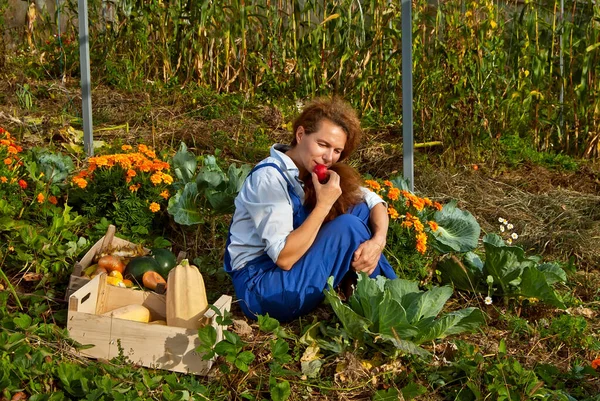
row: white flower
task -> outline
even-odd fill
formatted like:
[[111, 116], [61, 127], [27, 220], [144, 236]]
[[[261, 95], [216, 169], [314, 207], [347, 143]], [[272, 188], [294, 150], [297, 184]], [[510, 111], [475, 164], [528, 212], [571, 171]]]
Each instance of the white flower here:
[[511, 236], [511, 238], [515, 240], [519, 238], [517, 237], [519, 237], [517, 233], [512, 233]]
[[511, 245], [512, 243], [513, 242], [511, 238], [508, 238], [506, 241], [507, 244]]
[[504, 225], [500, 225], [500, 232], [505, 232], [505, 228]]
[[507, 226], [508, 231], [509, 230], [512, 230], [514, 226], [512, 226], [514, 225], [509, 223]]
[[504, 222], [504, 218], [500, 217], [498, 218], [498, 222], [503, 223]]
[[509, 225], [508, 220], [504, 219], [503, 223], [504, 225], [508, 225], [508, 223]]
[[493, 302], [491, 297], [489, 296], [487, 296], [484, 301], [485, 304], [487, 305], [491, 305], [492, 303]]

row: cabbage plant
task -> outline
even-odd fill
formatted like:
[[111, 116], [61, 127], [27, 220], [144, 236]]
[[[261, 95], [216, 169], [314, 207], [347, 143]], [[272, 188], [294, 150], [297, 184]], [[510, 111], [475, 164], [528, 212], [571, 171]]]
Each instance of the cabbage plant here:
[[344, 304], [333, 288], [333, 278], [329, 278], [329, 288], [325, 290], [325, 296], [343, 326], [344, 335], [361, 344], [376, 348], [387, 354], [401, 352], [425, 356], [429, 353], [418, 345], [467, 331], [473, 331], [484, 322], [483, 314], [478, 308], [470, 307], [439, 315], [454, 291], [450, 286], [436, 287], [426, 291], [420, 290], [417, 282], [401, 279], [389, 279], [380, 276], [375, 279], [370, 278], [364, 273], [360, 273], [354, 292]]

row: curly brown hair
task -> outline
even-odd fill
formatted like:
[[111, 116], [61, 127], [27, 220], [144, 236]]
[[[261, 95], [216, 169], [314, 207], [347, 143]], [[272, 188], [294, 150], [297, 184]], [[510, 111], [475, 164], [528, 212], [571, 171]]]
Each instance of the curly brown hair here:
[[293, 131], [294, 137], [290, 146], [295, 147], [297, 143], [296, 137], [296, 133], [299, 127], [303, 127], [306, 134], [311, 134], [319, 130], [322, 121], [326, 119], [342, 128], [345, 132], [347, 137], [345, 146], [340, 156], [339, 161], [343, 160], [350, 156], [357, 148], [362, 137], [362, 131], [360, 125], [360, 121], [356, 112], [351, 105], [338, 96], [330, 98], [316, 98], [306, 105], [302, 112], [295, 120], [293, 124]]

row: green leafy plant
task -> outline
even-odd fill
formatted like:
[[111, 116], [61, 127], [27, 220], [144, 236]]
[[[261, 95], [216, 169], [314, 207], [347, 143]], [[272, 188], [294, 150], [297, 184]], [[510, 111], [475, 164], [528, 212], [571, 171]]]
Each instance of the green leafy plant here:
[[451, 287], [435, 287], [426, 291], [419, 290], [417, 282], [400, 279], [389, 280], [383, 277], [371, 279], [365, 274], [361, 272], [354, 292], [345, 305], [333, 288], [333, 279], [329, 278], [329, 289], [325, 290], [325, 295], [341, 323], [348, 337], [362, 344], [379, 349], [388, 354], [394, 354], [398, 351], [423, 356], [429, 354], [418, 345], [426, 342], [467, 331], [475, 330], [484, 320], [480, 310], [472, 307], [450, 312], [438, 317], [453, 291]]
[[493, 234], [488, 234], [483, 239], [485, 254], [485, 262], [475, 252], [468, 252], [460, 257], [452, 255], [440, 261], [437, 266], [442, 283], [451, 283], [457, 289], [502, 297], [506, 299], [522, 297], [535, 301], [539, 300], [561, 308], [565, 307], [564, 302], [554, 288], [554, 284], [566, 282], [566, 272], [556, 264], [550, 263], [540, 263], [540, 258], [536, 256], [526, 256], [522, 247], [506, 245], [500, 236]]
[[188, 151], [187, 147], [183, 142], [179, 150], [173, 158], [173, 167], [177, 180], [174, 184], [177, 191], [169, 201], [168, 211], [177, 223], [185, 225], [201, 224], [207, 221], [207, 216], [225, 214], [233, 212], [234, 208], [233, 202], [251, 168], [249, 165], [243, 165], [238, 168], [235, 164], [231, 164], [225, 173], [218, 164], [216, 156], [210, 155], [201, 157], [201, 164], [199, 168], [195, 155]]
[[21, 107], [26, 110], [31, 110], [33, 107], [33, 95], [31, 92], [29, 84], [17, 84], [17, 89], [15, 94], [16, 94], [18, 102]]

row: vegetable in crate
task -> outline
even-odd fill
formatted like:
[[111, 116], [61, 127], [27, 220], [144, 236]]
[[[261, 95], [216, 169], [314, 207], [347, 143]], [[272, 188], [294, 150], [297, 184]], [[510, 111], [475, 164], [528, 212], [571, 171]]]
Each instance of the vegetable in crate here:
[[159, 266], [159, 270], [156, 270], [162, 277], [166, 279], [171, 269], [173, 269], [177, 264], [176, 256], [170, 251], [166, 249], [160, 248], [152, 248], [150, 255], [155, 259]]
[[208, 308], [208, 305], [204, 283], [201, 273], [196, 266], [190, 265], [187, 259], [183, 259], [179, 265], [172, 269], [168, 276], [167, 284], [168, 288], [166, 296], [167, 324], [171, 326], [195, 329], [200, 328], [203, 324], [202, 320], [203, 315]]
[[125, 277], [132, 278], [134, 282], [142, 283], [143, 274], [149, 271], [153, 271], [156, 272], [160, 270], [160, 266], [156, 260], [150, 256], [140, 256], [130, 260], [125, 271]]
[[117, 271], [121, 273], [125, 270], [125, 265], [120, 257], [112, 255], [107, 255], [102, 257], [98, 261], [98, 267], [106, 269], [107, 272]]
[[150, 312], [147, 308], [142, 305], [136, 304], [127, 305], [102, 314], [102, 316], [106, 316], [114, 318], [148, 323], [150, 319]]
[[153, 271], [148, 271], [143, 274], [142, 280], [143, 284], [146, 288], [147, 288], [151, 290], [156, 290], [159, 283], [160, 284], [164, 284], [165, 288], [167, 287], [167, 283], [163, 277], [157, 272]]

